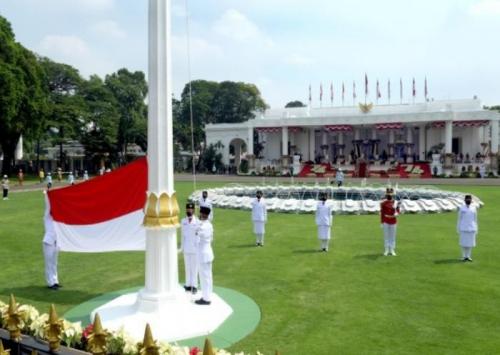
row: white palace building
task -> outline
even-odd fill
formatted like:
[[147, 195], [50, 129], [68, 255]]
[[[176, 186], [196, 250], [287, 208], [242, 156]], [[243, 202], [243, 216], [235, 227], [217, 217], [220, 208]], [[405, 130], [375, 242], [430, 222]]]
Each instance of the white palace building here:
[[[238, 167], [242, 159], [248, 159], [250, 172], [261, 173], [267, 169], [284, 173], [291, 172], [296, 175], [303, 171], [306, 165], [313, 166], [312, 170], [325, 174], [331, 166], [333, 171], [338, 167], [363, 177], [378, 173], [382, 175], [400, 165], [417, 164], [436, 174], [455, 174], [480, 170], [496, 174], [498, 170], [497, 159], [499, 144], [499, 128], [500, 114], [483, 108], [480, 101], [475, 99], [432, 101], [424, 103], [385, 105], [360, 104], [356, 106], [315, 108], [311, 107], [272, 109], [257, 113], [255, 118], [243, 123], [233, 124], [207, 124], [205, 130], [208, 144], [222, 143], [220, 149], [225, 164]], [[255, 141], [262, 147], [256, 156]], [[324, 166], [322, 171], [317, 166]]]

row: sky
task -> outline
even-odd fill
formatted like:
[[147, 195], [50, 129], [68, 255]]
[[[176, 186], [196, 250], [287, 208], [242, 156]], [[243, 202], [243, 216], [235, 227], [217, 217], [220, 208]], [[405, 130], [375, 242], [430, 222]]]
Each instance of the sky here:
[[[335, 105], [341, 105], [341, 85], [345, 83], [345, 105], [352, 105], [352, 87], [355, 80], [358, 99], [364, 100], [364, 78], [366, 73], [369, 83], [368, 102], [375, 102], [375, 83], [379, 79], [381, 95], [379, 105], [388, 103], [387, 82], [391, 80], [392, 102], [399, 103], [399, 81], [403, 80], [404, 102], [412, 102], [412, 78], [416, 81], [416, 102], [424, 102], [424, 78], [428, 80], [429, 99], [462, 99], [478, 96], [485, 105], [500, 104], [500, 47], [498, 43], [500, 31], [500, 0], [215, 0], [172, 0], [172, 45], [174, 94], [178, 97], [185, 84], [191, 79], [243, 81], [256, 84], [268, 105], [278, 109], [294, 99], [308, 103], [308, 89], [311, 84], [312, 106], [319, 106], [320, 85], [324, 86], [322, 106], [330, 106], [330, 87], [333, 83]], [[11, 22], [18, 42], [39, 54], [74, 66], [86, 77], [95, 73], [102, 77], [124, 67], [147, 72], [147, 0], [0, 0], [0, 14]], [[188, 43], [191, 65], [188, 66]]]

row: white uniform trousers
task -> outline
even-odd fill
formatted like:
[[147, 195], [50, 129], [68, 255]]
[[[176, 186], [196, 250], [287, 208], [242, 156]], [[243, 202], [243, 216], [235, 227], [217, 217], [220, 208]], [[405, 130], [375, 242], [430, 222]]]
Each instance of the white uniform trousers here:
[[329, 245], [329, 241], [331, 237], [331, 226], [321, 225], [317, 226], [318, 230], [318, 238], [320, 242], [320, 249], [323, 250], [328, 250]]
[[476, 246], [476, 232], [460, 232], [460, 241], [459, 243], [462, 249], [462, 254], [463, 258], [471, 258], [472, 248]]
[[261, 221], [253, 221], [254, 232], [256, 236], [256, 243], [263, 245], [264, 243], [265, 226], [265, 222]]
[[58, 260], [58, 250], [56, 245], [50, 245], [46, 243], [41, 243], [43, 244], [43, 248], [45, 264], [45, 276], [48, 287], [59, 283], [58, 278], [57, 268]]
[[211, 301], [211, 297], [213, 289], [212, 268], [212, 261], [207, 263], [199, 263], [199, 272], [202, 295], [203, 300], [207, 301]]
[[396, 247], [396, 234], [397, 224], [390, 224], [385, 223], [383, 224], [384, 238], [384, 245], [385, 249], [390, 251], [394, 251]]
[[184, 253], [185, 275], [185, 286], [192, 287], [196, 287], [197, 289], [198, 281], [197, 279], [198, 275], [198, 267], [197, 254], [195, 253]]

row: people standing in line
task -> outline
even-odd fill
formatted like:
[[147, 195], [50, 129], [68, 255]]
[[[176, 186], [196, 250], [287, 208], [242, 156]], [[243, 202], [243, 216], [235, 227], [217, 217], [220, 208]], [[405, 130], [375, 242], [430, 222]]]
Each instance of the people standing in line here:
[[51, 188], [53, 183], [52, 178], [52, 177], [51, 173], [47, 173], [47, 179], [46, 177], [47, 183], [47, 190], [51, 190], [49, 189]]
[[396, 242], [397, 220], [400, 210], [397, 201], [394, 200], [394, 188], [386, 188], [386, 198], [381, 204], [380, 208], [381, 224], [384, 234], [384, 256], [391, 255], [396, 257], [395, 247], [396, 249]]
[[251, 203], [252, 207], [252, 218], [254, 233], [256, 237], [256, 246], [264, 247], [265, 225], [267, 222], [267, 210], [265, 200], [264, 200], [262, 191], [258, 190], [255, 198]]
[[343, 185], [344, 179], [344, 174], [341, 168], [338, 168], [335, 178], [335, 180], [337, 184], [338, 187], [341, 187]]
[[200, 284], [201, 284], [202, 297], [194, 302], [199, 305], [210, 305], [213, 288], [212, 266], [214, 258], [214, 255], [211, 244], [213, 240], [213, 226], [209, 219], [209, 217], [211, 210], [207, 207], [200, 207], [200, 212], [199, 216], [200, 222], [196, 231], [197, 243], [197, 256], [198, 260]]
[[46, 208], [44, 216], [44, 223], [45, 231], [42, 244], [43, 245], [43, 249], [45, 265], [45, 276], [48, 289], [57, 290], [61, 287], [58, 278], [58, 258], [59, 248], [57, 244], [57, 238], [52, 217], [50, 214], [50, 207], [48, 198], [46, 194], [48, 191], [44, 191], [45, 196]]
[[9, 188], [10, 182], [7, 175], [4, 175], [1, 183], [3, 192], [3, 200], [8, 200], [9, 198], [8, 199]]
[[333, 220], [332, 211], [332, 206], [327, 204], [327, 197], [326, 193], [321, 193], [319, 197], [319, 201], [317, 205], [315, 216], [315, 221], [318, 228], [318, 238], [320, 242], [320, 251], [327, 252], [329, 248], [329, 242], [331, 238], [331, 228]]
[[213, 210], [212, 202], [208, 197], [208, 193], [205, 189], [203, 192], [202, 190], [202, 196], [199, 202], [200, 207], [206, 207], [210, 209], [210, 211], [211, 211], [208, 219], [212, 222], [214, 213]]
[[194, 213], [195, 209], [194, 203], [186, 203], [186, 217], [181, 220], [181, 251], [183, 252], [185, 269], [185, 280], [184, 289], [189, 292], [196, 293], [198, 285], [198, 271], [197, 248], [197, 238], [196, 233], [200, 222]]
[[18, 184], [19, 186], [23, 186], [24, 178], [24, 173], [22, 169], [19, 169], [17, 177], [18, 177]]
[[472, 262], [472, 258], [471, 256], [472, 250], [476, 245], [476, 237], [478, 230], [477, 214], [477, 210], [476, 206], [472, 205], [472, 195], [466, 195], [464, 200], [464, 204], [458, 209], [457, 232], [459, 235], [459, 243], [462, 249], [462, 260], [465, 262]]

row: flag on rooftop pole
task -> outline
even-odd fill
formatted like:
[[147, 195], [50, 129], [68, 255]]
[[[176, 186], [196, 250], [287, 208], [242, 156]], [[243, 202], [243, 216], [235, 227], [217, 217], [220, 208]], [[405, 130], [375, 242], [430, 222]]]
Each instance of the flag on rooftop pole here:
[[425, 100], [427, 103], [428, 99], [428, 93], [427, 78], [425, 77], [424, 93], [425, 97]]
[[400, 102], [402, 105], [403, 101], [403, 85], [402, 78], [400, 78]]
[[416, 89], [415, 78], [413, 78], [412, 85], [412, 91], [413, 103], [415, 102], [416, 94]]
[[378, 99], [381, 98], [381, 94], [380, 89], [379, 81], [377, 78], [376, 85], [376, 101], [378, 105]]
[[322, 83], [320, 83], [320, 97], [319, 95], [320, 102], [320, 106], [321, 108], [322, 104], [323, 90]]
[[368, 78], [366, 72], [365, 74], [365, 103], [366, 105], [367, 97], [369, 92], [368, 87]]
[[309, 106], [311, 106], [312, 99], [311, 84], [309, 84]]
[[331, 102], [332, 107], [333, 105], [334, 99], [334, 95], [333, 82], [332, 81], [330, 87], [330, 91], [331, 97], [330, 95]]
[[344, 106], [345, 96], [345, 86], [343, 81], [342, 83], [342, 106]]
[[353, 82], [353, 105], [354, 107], [355, 103], [357, 97], [356, 92], [356, 84], [354, 80]]
[[388, 87], [387, 85], [388, 91], [388, 104], [390, 104], [391, 96], [391, 84], [389, 79], [388, 82]]

